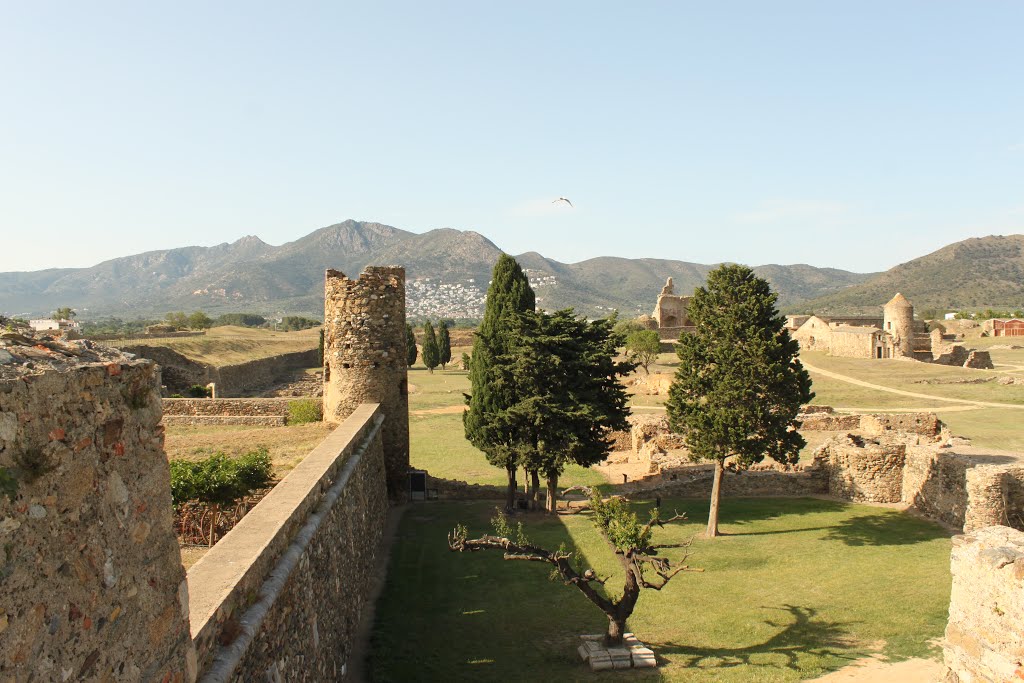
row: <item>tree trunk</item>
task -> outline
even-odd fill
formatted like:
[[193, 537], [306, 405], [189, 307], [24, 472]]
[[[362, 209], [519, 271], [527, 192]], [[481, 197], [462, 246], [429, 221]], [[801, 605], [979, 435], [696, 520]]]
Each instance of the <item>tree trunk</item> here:
[[508, 482], [506, 504], [506, 511], [510, 513], [514, 513], [516, 509], [515, 504], [516, 500], [517, 486], [516, 476], [517, 468], [514, 464], [506, 467], [508, 478]]
[[540, 509], [539, 498], [539, 490], [540, 488], [539, 473], [536, 469], [530, 472], [531, 478], [530, 509], [532, 511], [536, 511]]
[[621, 646], [623, 641], [623, 636], [626, 631], [626, 618], [618, 618], [608, 614], [608, 629], [604, 640], [604, 644], [609, 647], [614, 647]]
[[545, 508], [548, 513], [553, 513], [557, 512], [557, 495], [558, 481], [559, 477], [557, 473], [546, 477], [547, 497]]
[[714, 472], [710, 506], [706, 536], [710, 538], [719, 536], [718, 523], [718, 517], [721, 488], [721, 483], [724, 471], [723, 463], [721, 459], [716, 459]]

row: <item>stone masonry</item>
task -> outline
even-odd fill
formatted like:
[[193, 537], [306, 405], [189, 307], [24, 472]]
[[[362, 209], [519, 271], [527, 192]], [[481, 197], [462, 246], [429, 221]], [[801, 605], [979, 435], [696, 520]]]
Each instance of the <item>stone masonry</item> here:
[[168, 464], [164, 451], [157, 365], [82, 341], [61, 343], [43, 340], [36, 345], [8, 345], [0, 350], [0, 478], [7, 490], [0, 502], [0, 681], [195, 681], [196, 656], [189, 633], [188, 591], [173, 528]]
[[954, 537], [951, 558], [952, 587], [948, 622], [943, 645], [944, 660], [948, 669], [945, 681], [949, 683], [1000, 683], [1024, 679], [1024, 533], [1004, 526], [991, 526], [966, 535]]
[[389, 497], [399, 500], [406, 495], [409, 464], [408, 389], [406, 356], [405, 269], [398, 266], [369, 267], [354, 281], [335, 269], [326, 271], [325, 294], [324, 381], [323, 412], [325, 421], [341, 422], [363, 403], [380, 403], [385, 416], [383, 436]]

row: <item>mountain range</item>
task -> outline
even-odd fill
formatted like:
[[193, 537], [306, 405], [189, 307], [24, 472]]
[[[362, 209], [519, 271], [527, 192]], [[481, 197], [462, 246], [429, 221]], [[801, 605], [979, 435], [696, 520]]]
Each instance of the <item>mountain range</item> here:
[[[86, 320], [103, 316], [158, 317], [173, 310], [321, 316], [324, 269], [336, 268], [354, 277], [368, 264], [397, 264], [406, 266], [411, 316], [473, 317], [480, 311], [492, 267], [502, 250], [480, 233], [444, 228], [418, 234], [378, 223], [349, 220], [317, 230], [283, 246], [270, 246], [254, 235], [211, 247], [185, 247], [116, 258], [89, 268], [0, 273], [0, 311], [10, 315], [44, 315], [58, 307], [71, 306]], [[860, 273], [803, 265], [758, 265], [753, 270], [770, 281], [779, 294], [779, 307], [789, 311], [852, 312], [877, 308], [899, 290], [919, 307], [1020, 306], [1024, 299], [1024, 235], [970, 239], [881, 273]], [[689, 294], [715, 266], [674, 260], [601, 257], [567, 265], [532, 251], [515, 256], [532, 280], [541, 306], [550, 309], [572, 306], [586, 315], [602, 315], [615, 308], [627, 316], [650, 311], [666, 277], [673, 277], [677, 294]]]

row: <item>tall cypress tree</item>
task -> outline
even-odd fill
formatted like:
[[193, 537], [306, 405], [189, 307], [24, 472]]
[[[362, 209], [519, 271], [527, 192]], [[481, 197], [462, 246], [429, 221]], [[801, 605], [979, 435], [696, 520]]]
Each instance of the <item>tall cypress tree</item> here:
[[667, 412], [671, 428], [682, 435], [693, 460], [713, 460], [715, 465], [707, 533], [708, 537], [718, 536], [718, 510], [722, 477], [729, 458], [729, 469], [742, 470], [768, 456], [782, 463], [794, 463], [805, 441], [795, 429], [799, 407], [813, 398], [810, 377], [798, 359], [799, 345], [791, 337], [775, 305], [777, 297], [767, 282], [742, 265], [723, 265], [708, 274], [706, 285], [696, 290], [688, 312], [696, 330], [691, 334], [683, 334], [676, 349], [681, 362], [670, 389]]
[[607, 319], [590, 322], [576, 316], [570, 308], [553, 313], [533, 312], [521, 313], [511, 331], [512, 344], [498, 365], [497, 380], [504, 386], [513, 386], [519, 399], [504, 412], [509, 442], [527, 471], [544, 475], [547, 487], [547, 511], [554, 512], [559, 477], [568, 463], [590, 466], [605, 459], [610, 446], [609, 431], [628, 428], [628, 395], [617, 377], [626, 374], [636, 366], [630, 362], [617, 362], [611, 322]]
[[507, 509], [512, 510], [515, 506], [516, 472], [518, 464], [517, 452], [510, 446], [507, 424], [503, 418], [504, 412], [519, 400], [514, 387], [499, 380], [500, 368], [495, 365], [496, 359], [507, 354], [510, 346], [509, 331], [518, 313], [533, 310], [535, 306], [535, 296], [523, 271], [512, 257], [502, 254], [495, 265], [487, 295], [484, 317], [475, 337], [469, 365], [470, 393], [466, 395], [467, 408], [463, 418], [466, 438], [484, 453], [492, 466], [505, 467], [508, 477]]
[[422, 359], [425, 365], [431, 373], [439, 363], [440, 353], [437, 339], [432, 325], [428, 319], [424, 324], [423, 328], [424, 338], [423, 342]]
[[446, 364], [451, 361], [451, 347], [450, 336], [447, 324], [443, 321], [439, 321], [439, 326], [438, 332], [439, 362], [443, 369], [445, 369]]
[[418, 353], [415, 335], [412, 325], [406, 322], [407, 352], [407, 367], [412, 367], [417, 359]]

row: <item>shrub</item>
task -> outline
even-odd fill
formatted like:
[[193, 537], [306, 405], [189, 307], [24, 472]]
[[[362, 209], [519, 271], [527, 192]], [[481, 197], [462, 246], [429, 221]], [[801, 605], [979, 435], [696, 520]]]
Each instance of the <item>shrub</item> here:
[[293, 425], [318, 422], [322, 420], [322, 404], [319, 400], [313, 399], [302, 399], [293, 401], [288, 404], [288, 413], [287, 424]]
[[209, 392], [208, 388], [202, 385], [197, 384], [190, 386], [186, 393], [189, 398], [205, 398], [209, 397]]

